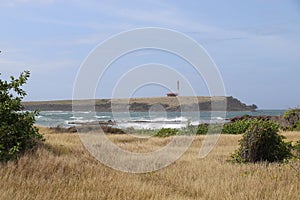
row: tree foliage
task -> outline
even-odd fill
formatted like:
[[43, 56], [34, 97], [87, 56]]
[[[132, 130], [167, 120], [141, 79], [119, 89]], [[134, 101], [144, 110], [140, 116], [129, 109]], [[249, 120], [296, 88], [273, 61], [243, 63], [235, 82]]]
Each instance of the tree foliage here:
[[32, 149], [41, 141], [43, 141], [43, 136], [39, 134], [38, 129], [34, 127], [35, 117], [38, 113], [34, 112], [23, 111], [24, 108], [21, 103], [22, 99], [26, 96], [26, 92], [20, 87], [25, 84], [28, 79], [30, 75], [29, 71], [22, 72], [17, 79], [12, 76], [10, 77], [10, 81], [5, 81], [0, 79], [0, 161], [7, 161], [11, 159], [15, 158], [23, 153], [27, 150]]

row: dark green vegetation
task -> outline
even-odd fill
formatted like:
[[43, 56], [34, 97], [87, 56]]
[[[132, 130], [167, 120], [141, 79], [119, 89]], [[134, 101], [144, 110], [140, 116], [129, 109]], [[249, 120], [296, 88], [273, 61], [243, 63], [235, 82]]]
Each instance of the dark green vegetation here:
[[163, 128], [159, 130], [155, 135], [155, 136], [162, 137], [167, 137], [176, 135], [180, 132], [176, 129], [168, 128]]
[[291, 143], [283, 142], [284, 136], [278, 134], [279, 129], [279, 125], [270, 120], [253, 120], [251, 124], [244, 134], [242, 138], [239, 142], [240, 146], [238, 150], [231, 156], [233, 161], [242, 163], [247, 162], [259, 162], [263, 161], [272, 162], [281, 162], [287, 159], [292, 157], [292, 152], [291, 154], [292, 147]]
[[225, 124], [224, 126], [221, 124], [201, 124], [197, 126], [187, 126], [186, 128], [178, 129], [164, 128], [157, 130], [131, 130], [130, 133], [135, 133], [139, 134], [139, 133], [157, 136], [160, 137], [167, 137], [177, 135], [204, 135], [209, 133], [210, 134], [220, 134], [218, 133], [227, 134], [243, 134], [247, 129], [249, 127], [253, 120], [241, 120], [243, 121], [238, 121], [231, 123]]
[[202, 135], [207, 134], [208, 130], [208, 128], [209, 124], [200, 124], [198, 127], [196, 134], [198, 135]]
[[232, 134], [242, 134], [246, 132], [246, 131], [253, 122], [255, 120], [251, 119], [242, 119], [237, 121], [224, 124], [225, 125], [219, 124], [201, 124], [197, 127], [196, 132], [197, 135], [201, 135], [209, 133], [213, 133]]
[[285, 112], [283, 116], [284, 119], [288, 122], [288, 126], [284, 129], [286, 130], [290, 130], [291, 131], [295, 130], [296, 131], [300, 131], [300, 109], [298, 108], [294, 109], [291, 109]]
[[234, 123], [229, 123], [225, 124], [222, 130], [222, 133], [225, 134], [242, 134], [246, 132], [246, 131], [249, 127], [254, 121], [255, 120], [247, 119], [241, 119], [243, 120], [232, 122]]
[[10, 82], [6, 81], [0, 80], [0, 160], [1, 162], [9, 160], [15, 158], [27, 150], [32, 149], [44, 138], [39, 133], [37, 128], [33, 126], [35, 121], [35, 115], [37, 115], [37, 112], [23, 112], [23, 107], [21, 101], [27, 93], [20, 87], [25, 84], [30, 74], [27, 70], [23, 74], [22, 72], [17, 80], [12, 76]]
[[293, 145], [293, 148], [295, 156], [300, 159], [300, 141], [299, 139], [296, 143], [296, 144]]

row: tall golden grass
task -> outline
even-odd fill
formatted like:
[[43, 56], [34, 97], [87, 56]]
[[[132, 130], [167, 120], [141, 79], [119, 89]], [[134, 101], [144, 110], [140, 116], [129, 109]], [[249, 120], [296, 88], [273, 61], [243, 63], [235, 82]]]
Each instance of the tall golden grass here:
[[[199, 149], [203, 140], [204, 136], [197, 136], [190, 148], [182, 157], [170, 166], [158, 171], [144, 174], [131, 174], [117, 171], [105, 166], [97, 161], [86, 151], [77, 134], [60, 134], [42, 127], [41, 131], [46, 137], [46, 145], [41, 147], [35, 152], [24, 155], [17, 161], [13, 161], [0, 165], [0, 199], [104, 199], [205, 199], [300, 199], [300, 162], [296, 161], [289, 164], [234, 164], [227, 162], [232, 152], [237, 149], [240, 136], [234, 135], [222, 135], [212, 152], [203, 159], [198, 159]], [[124, 149], [140, 152], [152, 151], [165, 145], [171, 139], [165, 138], [138, 139], [127, 135], [109, 135], [110, 139]], [[288, 141], [300, 140], [300, 132], [285, 132]]]

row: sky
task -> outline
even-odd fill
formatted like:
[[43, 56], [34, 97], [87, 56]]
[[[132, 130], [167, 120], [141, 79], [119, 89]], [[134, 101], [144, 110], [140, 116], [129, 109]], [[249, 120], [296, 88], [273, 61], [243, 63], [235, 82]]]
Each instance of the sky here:
[[[196, 41], [205, 49], [216, 65], [222, 78], [227, 96], [233, 96], [248, 104], [255, 104], [261, 109], [286, 109], [300, 106], [300, 89], [299, 85], [300, 63], [300, 0], [231, 0], [225, 1], [213, 0], [209, 1], [197, 0], [184, 1], [174, 0], [112, 0], [108, 1], [100, 0], [87, 0], [83, 1], [75, 0], [0, 0], [0, 71], [2, 79], [7, 79], [11, 75], [15, 76], [25, 70], [30, 70], [31, 74], [28, 84], [24, 87], [27, 92], [26, 101], [72, 99], [74, 83], [81, 65], [95, 47], [109, 38], [122, 32], [134, 29], [148, 27], [158, 27], [174, 30], [184, 34]], [[137, 66], [150, 63], [160, 63], [175, 69], [189, 81], [196, 95], [210, 95], [203, 77], [195, 73], [191, 65], [180, 58], [167, 52], [147, 49], [128, 54], [115, 61], [100, 81], [96, 93], [96, 98], [111, 98], [113, 90], [124, 73]], [[151, 96], [164, 96], [166, 92], [176, 90], [176, 80], [171, 80], [168, 89], [156, 84], [141, 87], [131, 92], [134, 97]], [[191, 95], [184, 84], [180, 88], [180, 95]]]

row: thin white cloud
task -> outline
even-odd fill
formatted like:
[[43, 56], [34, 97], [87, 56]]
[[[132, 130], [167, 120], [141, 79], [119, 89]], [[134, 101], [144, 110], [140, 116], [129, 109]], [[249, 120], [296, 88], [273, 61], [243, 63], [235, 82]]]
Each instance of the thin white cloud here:
[[[267, 29], [259, 30], [251, 28], [249, 29], [245, 28], [227, 29], [200, 21], [186, 17], [182, 10], [174, 6], [173, 4], [159, 1], [151, 1], [149, 0], [144, 3], [147, 5], [152, 5], [146, 10], [138, 9], [137, 6], [134, 6], [134, 2], [127, 6], [123, 2], [118, 5], [116, 1], [109, 2], [97, 1], [72, 1], [67, 2], [74, 7], [81, 7], [88, 15], [91, 13], [96, 13], [98, 17], [96, 18], [91, 17], [88, 21], [83, 21], [59, 19], [54, 16], [47, 18], [32, 18], [27, 20], [45, 24], [56, 24], [68, 27], [76, 27], [80, 29], [89, 29], [93, 32], [74, 36], [62, 36], [59, 38], [54, 38], [30, 41], [29, 42], [35, 45], [63, 46], [66, 47], [85, 45], [96, 45], [112, 35], [122, 31], [134, 28], [140, 28], [144, 26], [155, 26], [174, 29], [193, 36], [200, 39], [200, 43], [204, 41], [214, 41], [240, 39], [248, 40], [244, 42], [245, 46], [254, 41], [257, 49], [261, 46], [272, 51], [273, 45], [279, 43], [284, 43], [285, 48], [294, 48], [292, 42], [285, 41], [285, 36], [280, 35], [275, 39], [270, 35], [281, 34], [272, 30], [272, 34], [268, 34]], [[53, 0], [16, 0], [12, 1], [9, 1], [17, 4], [31, 4], [37, 3], [50, 4], [56, 2]], [[100, 22], [97, 20], [103, 16], [106, 17], [110, 20]], [[264, 35], [263, 39], [258, 36]], [[274, 28], [278, 30], [278, 26]]]
[[[173, 29], [179, 31], [186, 33], [192, 32], [202, 36], [202, 37], [206, 38], [208, 37], [218, 39], [223, 38], [227, 39], [238, 38], [242, 38], [249, 37], [249, 33], [245, 31], [237, 30], [229, 30], [199, 21], [196, 21], [192, 19], [188, 19], [185, 17], [185, 13], [182, 13], [181, 10], [171, 4], [163, 3], [159, 3], [159, 1], [154, 1], [155, 9], [142, 10], [134, 7], [125, 7], [108, 4], [103, 5], [99, 3], [96, 6], [85, 1], [83, 3], [87, 9], [96, 10], [100, 13], [108, 14], [119, 20], [119, 23], [116, 22], [112, 25], [119, 28], [118, 31], [123, 31], [134, 28], [138, 28], [145, 27], [154, 26]], [[95, 23], [93, 28], [99, 28], [99, 24]], [[127, 22], [127, 26], [123, 26], [125, 21]], [[106, 27], [104, 23], [104, 28]]]
[[[149, 4], [149, 9], [145, 10], [137, 8], [132, 1], [130, 5], [123, 4], [119, 5], [114, 1], [110, 2], [94, 1], [88, 0], [90, 1], [69, 1], [70, 6], [80, 8], [89, 15], [91, 13], [96, 13], [98, 17], [96, 18], [91, 17], [88, 21], [55, 18], [55, 16], [47, 17], [47, 18], [27, 16], [26, 20], [43, 24], [47, 24], [62, 25], [68, 27], [75, 27], [85, 29], [89, 29], [95, 33], [80, 36], [75, 43], [82, 44], [93, 44], [99, 41], [98, 35], [103, 35], [102, 32], [113, 34], [135, 28], [154, 26], [172, 29], [186, 33], [192, 32], [198, 34], [201, 38], [228, 39], [245, 37], [249, 37], [247, 31], [238, 31], [228, 30], [188, 18], [186, 18], [185, 14], [171, 3], [156, 1], [147, 1], [143, 3]], [[11, 3], [26, 4], [40, 3], [47, 4], [54, 3], [55, 0], [15, 0]], [[99, 22], [99, 18], [103, 17], [108, 17], [110, 20]]]

